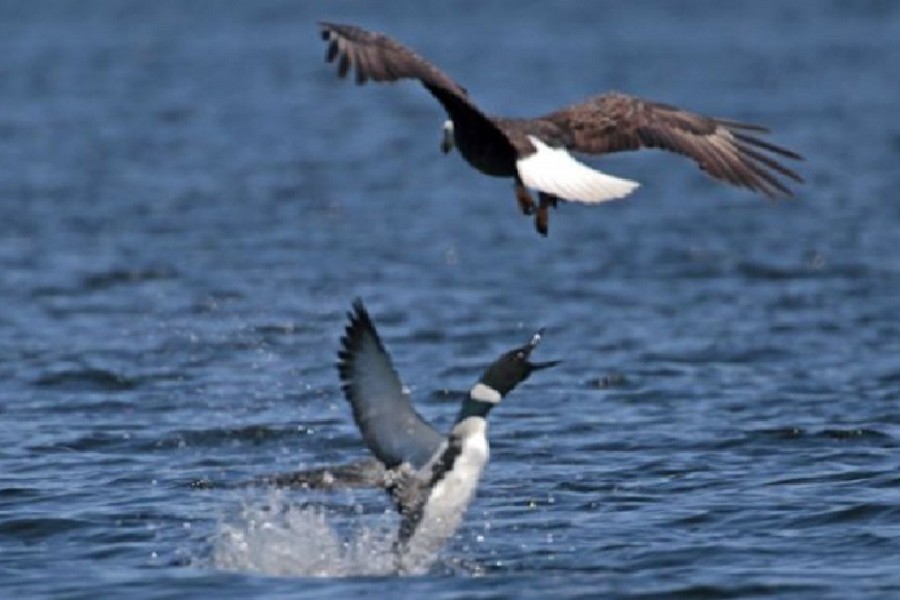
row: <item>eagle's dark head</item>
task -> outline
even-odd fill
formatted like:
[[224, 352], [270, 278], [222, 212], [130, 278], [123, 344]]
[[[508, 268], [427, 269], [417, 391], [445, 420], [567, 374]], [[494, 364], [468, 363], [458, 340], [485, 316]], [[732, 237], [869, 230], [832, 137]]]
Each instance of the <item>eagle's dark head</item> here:
[[449, 119], [444, 122], [442, 129], [442, 139], [440, 147], [442, 152], [445, 154], [449, 153], [455, 146], [454, 129], [453, 121]]

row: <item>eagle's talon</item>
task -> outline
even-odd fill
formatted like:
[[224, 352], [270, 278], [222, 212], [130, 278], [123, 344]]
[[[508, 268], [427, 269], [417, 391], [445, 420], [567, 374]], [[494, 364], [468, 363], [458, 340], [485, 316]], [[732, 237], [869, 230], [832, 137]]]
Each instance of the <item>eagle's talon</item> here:
[[530, 216], [535, 213], [535, 204], [528, 191], [520, 182], [516, 182], [515, 187], [515, 193], [518, 205], [523, 215]]
[[549, 225], [549, 214], [547, 210], [547, 205], [542, 204], [536, 211], [534, 222], [536, 231], [541, 235], [545, 237], [548, 235]]

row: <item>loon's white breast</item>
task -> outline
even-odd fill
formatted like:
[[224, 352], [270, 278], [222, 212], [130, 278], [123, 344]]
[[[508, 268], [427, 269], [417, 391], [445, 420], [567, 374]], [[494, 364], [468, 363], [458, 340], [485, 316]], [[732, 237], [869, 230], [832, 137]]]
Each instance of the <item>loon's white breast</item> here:
[[480, 417], [469, 417], [456, 425], [451, 436], [459, 436], [460, 452], [449, 469], [432, 487], [422, 508], [422, 515], [411, 538], [407, 542], [402, 560], [405, 569], [414, 570], [417, 564], [431, 558], [447, 539], [455, 533], [476, 490], [490, 453], [486, 432], [487, 428], [486, 420]]

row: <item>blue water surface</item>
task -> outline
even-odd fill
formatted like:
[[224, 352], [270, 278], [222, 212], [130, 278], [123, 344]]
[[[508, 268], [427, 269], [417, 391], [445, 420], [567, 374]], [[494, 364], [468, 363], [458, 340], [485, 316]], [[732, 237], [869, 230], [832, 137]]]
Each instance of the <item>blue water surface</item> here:
[[[357, 596], [435, 598], [895, 598], [900, 596], [900, 248], [900, 3], [870, 1], [421, 2], [1, 1], [0, 18], [0, 588], [6, 598], [333, 598]], [[564, 205], [552, 214], [550, 237], [541, 240], [517, 210], [509, 181], [490, 179], [437, 150], [444, 113], [415, 83], [359, 88], [336, 78], [315, 28], [318, 19], [346, 21], [389, 32], [447, 69], [488, 112], [517, 116], [540, 114], [601, 91], [615, 89], [773, 128], [773, 140], [806, 155], [796, 199], [774, 203], [712, 181], [683, 158], [653, 152], [603, 158], [590, 164], [643, 184], [630, 199], [597, 207]], [[320, 493], [229, 488], [247, 478], [365, 457], [332, 363], [353, 297], [364, 298], [421, 413], [445, 429], [460, 397], [494, 356], [546, 326], [540, 359], [563, 359], [561, 366], [535, 375], [491, 415], [492, 460], [462, 528], [426, 576], [385, 575], [384, 554], [397, 520], [378, 491]]]

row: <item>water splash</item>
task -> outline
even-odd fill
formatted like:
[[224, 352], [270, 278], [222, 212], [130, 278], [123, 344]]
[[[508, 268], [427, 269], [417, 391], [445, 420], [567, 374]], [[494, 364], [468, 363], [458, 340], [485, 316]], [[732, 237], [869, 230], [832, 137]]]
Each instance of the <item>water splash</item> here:
[[348, 517], [324, 506], [296, 505], [284, 499], [278, 490], [274, 490], [263, 500], [245, 500], [239, 514], [220, 523], [213, 547], [212, 561], [215, 568], [232, 571], [251, 572], [277, 576], [328, 577], [387, 575], [395, 573], [395, 561], [392, 548], [396, 525], [392, 520], [371, 528], [351, 518], [348, 534], [342, 534], [337, 530], [347, 525]]

